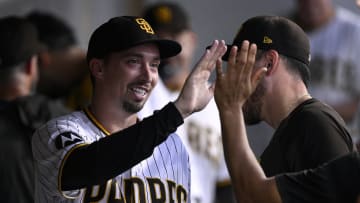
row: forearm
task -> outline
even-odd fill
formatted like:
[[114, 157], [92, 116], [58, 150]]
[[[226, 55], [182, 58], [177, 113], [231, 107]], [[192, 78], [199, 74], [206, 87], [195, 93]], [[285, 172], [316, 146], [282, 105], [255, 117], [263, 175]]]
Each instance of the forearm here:
[[277, 192], [275, 183], [273, 179], [267, 179], [256, 158], [249, 145], [246, 133], [246, 130], [243, 115], [241, 108], [239, 110], [233, 109], [230, 111], [221, 111], [220, 115], [222, 128], [222, 133], [225, 157], [226, 161], [232, 180], [233, 186], [236, 192], [236, 197], [239, 202], [281, 202]]
[[173, 104], [169, 104], [164, 108], [153, 115], [130, 127], [99, 140], [91, 144], [74, 150], [65, 161], [62, 173], [61, 185], [63, 190], [67, 190], [78, 189], [90, 185], [100, 184], [124, 172], [152, 154], [155, 147], [167, 139], [168, 135], [176, 130], [177, 127], [183, 123], [183, 119]]

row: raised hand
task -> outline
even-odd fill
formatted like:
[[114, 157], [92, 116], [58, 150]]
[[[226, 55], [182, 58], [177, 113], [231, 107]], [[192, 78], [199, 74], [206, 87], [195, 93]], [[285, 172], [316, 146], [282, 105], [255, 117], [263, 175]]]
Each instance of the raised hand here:
[[256, 88], [261, 78], [263, 77], [267, 70], [266, 67], [259, 68], [253, 73], [253, 67], [255, 62], [256, 52], [257, 48], [255, 44], [250, 45], [248, 41], [244, 41], [238, 53], [238, 47], [234, 46], [231, 48], [226, 72], [223, 72], [221, 65], [222, 64], [218, 65], [216, 69], [217, 75], [215, 91], [215, 100], [219, 110], [232, 110], [235, 108], [242, 108], [242, 106], [250, 95], [251, 95]]
[[208, 103], [214, 95], [214, 91], [215, 85], [208, 82], [211, 73], [216, 67], [221, 66], [221, 58], [226, 51], [226, 46], [224, 41], [215, 40], [212, 45], [210, 49], [207, 49], [201, 58], [197, 63], [188, 77], [181, 92], [179, 96], [175, 102], [175, 104], [181, 114], [185, 118], [194, 112], [202, 110]]

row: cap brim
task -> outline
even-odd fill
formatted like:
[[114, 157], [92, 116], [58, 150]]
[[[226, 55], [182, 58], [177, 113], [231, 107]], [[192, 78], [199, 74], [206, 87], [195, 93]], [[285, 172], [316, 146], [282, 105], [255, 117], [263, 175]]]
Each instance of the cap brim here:
[[175, 56], [180, 53], [182, 49], [181, 45], [177, 42], [172, 40], [162, 39], [148, 39], [150, 40], [145, 40], [138, 43], [136, 44], [153, 43], [157, 44], [158, 48], [159, 48], [160, 56], [161, 59], [169, 58], [170, 57]]

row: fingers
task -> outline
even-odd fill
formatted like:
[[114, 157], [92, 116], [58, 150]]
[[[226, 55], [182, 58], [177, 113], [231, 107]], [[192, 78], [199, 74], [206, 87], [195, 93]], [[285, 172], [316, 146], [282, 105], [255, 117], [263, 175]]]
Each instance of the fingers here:
[[[251, 59], [250, 55], [250, 51], [249, 48], [250, 44], [249, 42], [245, 40], [242, 44], [240, 48], [240, 49], [236, 46], [232, 46], [229, 56], [227, 66], [227, 73], [226, 75], [229, 79], [232, 78], [232, 80], [238, 81], [240, 78], [238, 77], [247, 77], [249, 73], [249, 68], [251, 68], [253, 64], [247, 64], [250, 62], [247, 60]], [[251, 49], [252, 53], [255, 50]]]
[[226, 51], [227, 47], [224, 40], [219, 41], [215, 39], [210, 49], [207, 49], [203, 56], [201, 58], [197, 65], [197, 67], [200, 66], [202, 70], [203, 69], [207, 70], [211, 72], [215, 67], [216, 61], [224, 55]]
[[255, 61], [256, 56], [256, 52], [257, 48], [255, 44], [251, 44], [249, 48], [249, 43], [246, 43], [244, 49], [245, 49], [244, 51], [248, 53], [242, 58], [246, 58], [244, 62], [245, 63], [245, 67], [243, 73], [245, 75], [250, 79], [252, 75], [251, 73], [252, 73], [253, 68]]
[[225, 42], [224, 40], [218, 41], [219, 40], [214, 40], [214, 41], [210, 49], [211, 56], [215, 58], [218, 58], [225, 54], [227, 46], [226, 47]]
[[[225, 54], [227, 47], [224, 40], [221, 40], [219, 43], [216, 39], [213, 44], [213, 45], [210, 50], [208, 64], [207, 63], [207, 67], [211, 72], [214, 69], [216, 64], [219, 59], [221, 60], [221, 57]], [[215, 42], [218, 42], [217, 45]]]
[[216, 63], [216, 68], [217, 78], [219, 78], [219, 79], [223, 76], [222, 61], [221, 59], [218, 59]]
[[256, 44], [251, 44], [248, 53], [246, 67], [244, 71], [244, 74], [248, 75], [248, 79], [250, 79], [252, 84], [252, 87], [256, 87], [260, 81], [265, 75], [266, 71], [267, 73], [267, 68], [265, 67], [260, 68], [256, 70], [254, 74], [250, 74], [253, 72], [254, 63], [255, 65], [257, 47]]
[[257, 48], [256, 44], [250, 44], [248, 40], [244, 40], [240, 48], [236, 46], [232, 47], [229, 55], [227, 68], [226, 73], [223, 73], [221, 69], [217, 66], [217, 76], [223, 78], [222, 81], [217, 81], [218, 83], [225, 82], [233, 85], [230, 86], [239, 85], [239, 88], [243, 88], [247, 87], [251, 89], [255, 88], [258, 84], [261, 79], [265, 74], [267, 70], [266, 67], [260, 68], [253, 73], [253, 68], [255, 63], [256, 57]]
[[236, 58], [238, 63], [243, 64], [241, 65], [246, 64], [246, 62], [248, 57], [249, 45], [249, 41], [245, 40], [242, 43], [242, 47], [241, 45], [240, 50]]
[[235, 44], [234, 47], [233, 45], [230, 51], [228, 62], [230, 64], [236, 64], [236, 58], [238, 50], [238, 48]]

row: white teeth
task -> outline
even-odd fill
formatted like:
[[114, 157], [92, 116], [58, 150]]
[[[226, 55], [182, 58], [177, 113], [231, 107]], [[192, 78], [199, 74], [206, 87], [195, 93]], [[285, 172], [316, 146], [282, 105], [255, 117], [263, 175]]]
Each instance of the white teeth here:
[[146, 91], [144, 89], [136, 88], [132, 88], [133, 91], [137, 94], [141, 94], [143, 97], [146, 93]]

